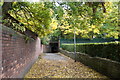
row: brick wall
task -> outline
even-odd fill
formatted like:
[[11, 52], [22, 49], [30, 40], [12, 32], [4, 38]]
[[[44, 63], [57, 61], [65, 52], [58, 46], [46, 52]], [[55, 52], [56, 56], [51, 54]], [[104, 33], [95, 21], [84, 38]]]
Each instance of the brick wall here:
[[2, 54], [0, 54], [0, 58], [1, 56], [2, 58], [0, 61], [2, 60], [2, 67], [0, 68], [2, 71], [2, 75], [1, 73], [2, 78], [19, 78], [23, 77], [32, 64], [34, 63], [40, 54], [41, 52], [42, 54], [41, 49], [41, 43], [39, 38], [35, 39], [35, 40], [31, 38], [27, 41], [26, 39], [25, 41], [25, 36], [21, 34], [16, 32], [13, 30], [9, 28], [4, 26], [4, 28], [2, 25], [2, 32], [0, 34], [2, 34], [2, 38], [0, 38], [1, 41], [2, 39]]
[[43, 49], [43, 52], [46, 53], [50, 53], [51, 51], [51, 49], [49, 45], [42, 45]]

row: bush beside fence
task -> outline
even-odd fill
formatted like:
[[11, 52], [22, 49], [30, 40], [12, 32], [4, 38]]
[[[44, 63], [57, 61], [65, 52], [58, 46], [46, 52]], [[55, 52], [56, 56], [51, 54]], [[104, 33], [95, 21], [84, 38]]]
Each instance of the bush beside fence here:
[[[118, 61], [120, 62], [120, 42], [109, 42], [107, 43], [82, 43], [76, 44], [76, 50], [77, 52], [81, 52], [87, 54], [88, 54], [93, 57], [100, 57], [109, 59], [113, 60]], [[62, 44], [61, 48], [62, 46], [62, 49], [72, 52], [74, 52], [74, 44]]]

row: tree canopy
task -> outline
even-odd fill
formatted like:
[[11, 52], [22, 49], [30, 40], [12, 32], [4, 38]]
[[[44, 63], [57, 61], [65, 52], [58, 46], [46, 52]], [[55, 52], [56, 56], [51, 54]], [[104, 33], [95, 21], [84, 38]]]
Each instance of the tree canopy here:
[[[118, 38], [120, 34], [119, 31], [120, 33], [120, 27], [118, 25], [118, 3], [116, 3], [108, 2], [104, 3], [104, 8], [100, 2], [96, 2], [95, 1], [94, 6], [89, 6], [88, 3], [80, 2], [68, 2], [64, 3], [60, 3], [60, 7], [57, 8], [61, 8], [63, 9], [58, 9], [60, 13], [57, 16], [58, 21], [62, 24], [59, 25], [59, 27], [64, 34], [70, 35], [74, 34], [74, 29], [77, 36], [78, 35], [79, 38], [93, 38], [97, 37], [102, 38], [111, 37]], [[92, 8], [95, 7], [95, 9]]]
[[[32, 2], [34, 3], [26, 2], [12, 2], [9, 6], [11, 7], [7, 12], [8, 15], [12, 17], [12, 20], [7, 18], [4, 19], [4, 24], [6, 23], [13, 26], [13, 29], [19, 30], [23, 32], [24, 32], [26, 28], [27, 28], [39, 35], [39, 37], [43, 37], [41, 38], [48, 37], [59, 37], [59, 36], [67, 38], [73, 38], [74, 30], [77, 37], [78, 38], [108, 38], [110, 37], [115, 38], [119, 38], [120, 34], [120, 28], [118, 24], [118, 2]], [[6, 11], [3, 11], [3, 13], [6, 12]]]

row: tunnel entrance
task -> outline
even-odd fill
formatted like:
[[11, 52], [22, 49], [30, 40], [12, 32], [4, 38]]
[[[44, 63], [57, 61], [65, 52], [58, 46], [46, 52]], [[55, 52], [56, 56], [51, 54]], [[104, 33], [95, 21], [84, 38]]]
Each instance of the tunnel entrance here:
[[57, 42], [52, 42], [50, 43], [51, 53], [57, 53], [59, 50], [59, 43]]

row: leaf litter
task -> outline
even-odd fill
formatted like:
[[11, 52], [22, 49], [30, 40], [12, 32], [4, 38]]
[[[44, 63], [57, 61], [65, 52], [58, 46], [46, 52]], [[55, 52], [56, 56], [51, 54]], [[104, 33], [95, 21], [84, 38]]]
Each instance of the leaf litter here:
[[[59, 55], [62, 56], [68, 59], [64, 60], [51, 60], [43, 58], [38, 59], [27, 74], [26, 74], [24, 78], [94, 78], [101, 79], [110, 80], [110, 79], [103, 75], [90, 68], [79, 62], [74, 62], [74, 60], [68, 57], [61, 54]], [[44, 54], [43, 56], [45, 56]]]

